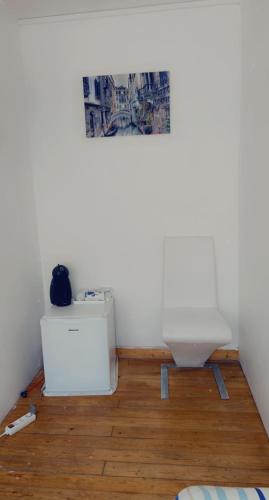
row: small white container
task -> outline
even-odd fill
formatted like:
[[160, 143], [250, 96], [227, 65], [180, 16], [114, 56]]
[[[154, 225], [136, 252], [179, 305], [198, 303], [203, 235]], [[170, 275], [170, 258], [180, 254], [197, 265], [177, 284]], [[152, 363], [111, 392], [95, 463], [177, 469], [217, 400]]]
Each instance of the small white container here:
[[118, 377], [118, 367], [116, 351], [116, 340], [114, 316], [114, 304], [112, 296], [108, 301], [99, 303], [95, 302], [81, 305], [73, 304], [66, 307], [60, 307], [52, 306], [47, 313], [41, 320], [41, 327], [45, 380], [45, 387], [43, 391], [45, 396], [101, 395], [110, 395], [116, 390]]

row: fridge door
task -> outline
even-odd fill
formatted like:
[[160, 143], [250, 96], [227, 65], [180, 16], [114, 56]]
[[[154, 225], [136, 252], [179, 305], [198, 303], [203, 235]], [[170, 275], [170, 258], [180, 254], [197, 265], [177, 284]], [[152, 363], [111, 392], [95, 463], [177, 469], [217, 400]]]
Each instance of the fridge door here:
[[106, 318], [98, 317], [93, 318], [45, 319], [41, 320], [43, 355], [44, 360], [45, 382], [46, 385], [45, 394], [49, 395], [53, 393], [82, 394], [98, 393], [107, 392], [110, 388], [110, 367], [109, 352], [107, 334], [107, 322]]

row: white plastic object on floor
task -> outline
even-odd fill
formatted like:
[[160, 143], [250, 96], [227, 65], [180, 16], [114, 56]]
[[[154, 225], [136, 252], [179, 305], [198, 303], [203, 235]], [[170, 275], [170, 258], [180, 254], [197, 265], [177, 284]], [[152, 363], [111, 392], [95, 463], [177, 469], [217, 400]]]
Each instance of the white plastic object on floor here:
[[5, 427], [5, 432], [0, 436], [9, 435], [13, 435], [36, 420], [36, 414], [34, 413], [28, 412], [28, 413], [17, 419], [9, 424]]
[[94, 395], [104, 395], [111, 394], [116, 390], [118, 377], [118, 368], [116, 352], [116, 338], [114, 316], [114, 302], [112, 296], [109, 301], [92, 303], [81, 305], [75, 304], [65, 307], [52, 306], [41, 320], [42, 344], [44, 365], [45, 385], [43, 392], [46, 396]]
[[232, 333], [230, 327], [219, 311], [217, 303], [217, 293], [214, 243], [212, 237], [167, 237], [164, 244], [163, 305], [162, 336], [164, 341], [171, 350], [176, 365], [180, 367], [202, 367], [213, 352], [219, 347], [232, 342]]

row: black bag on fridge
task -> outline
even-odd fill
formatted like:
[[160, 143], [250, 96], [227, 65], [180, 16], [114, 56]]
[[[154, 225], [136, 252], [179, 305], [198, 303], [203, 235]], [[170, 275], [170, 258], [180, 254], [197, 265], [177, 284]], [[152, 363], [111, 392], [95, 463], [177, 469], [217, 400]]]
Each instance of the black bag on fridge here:
[[71, 286], [69, 278], [69, 271], [65, 266], [61, 265], [57, 265], [52, 272], [52, 279], [50, 287], [50, 299], [52, 304], [61, 307], [67, 306], [71, 304], [72, 294]]

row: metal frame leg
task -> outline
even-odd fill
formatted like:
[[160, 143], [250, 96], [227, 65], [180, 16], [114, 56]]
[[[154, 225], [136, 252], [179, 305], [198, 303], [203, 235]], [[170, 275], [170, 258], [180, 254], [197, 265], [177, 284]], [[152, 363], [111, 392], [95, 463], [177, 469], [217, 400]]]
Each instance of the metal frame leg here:
[[169, 399], [169, 394], [168, 375], [168, 365], [161, 364], [161, 399], [164, 400]]
[[[202, 367], [196, 369], [208, 369], [208, 368], [212, 369], [217, 387], [218, 387], [219, 393], [222, 400], [229, 400], [229, 395], [227, 390], [225, 384], [220, 368], [217, 363], [207, 363]], [[169, 368], [178, 369], [181, 368], [173, 364], [161, 364], [161, 400], [165, 400], [169, 399]], [[183, 367], [186, 369], [193, 369], [195, 368], [189, 367]]]
[[220, 368], [218, 365], [219, 364], [211, 363], [207, 363], [209, 364], [205, 364], [205, 368], [208, 367], [212, 369], [219, 392], [221, 399], [226, 400], [230, 399], [229, 398], [229, 395], [227, 390], [225, 384]]

